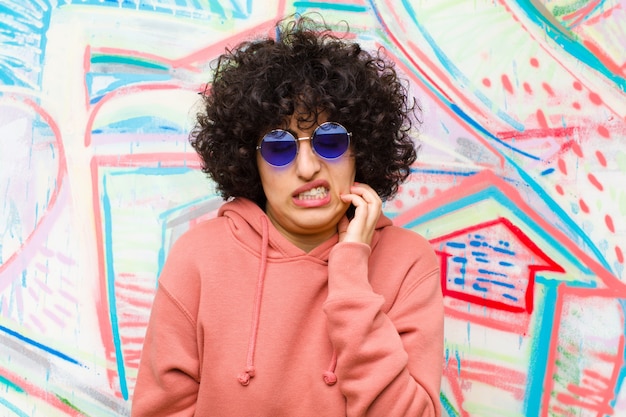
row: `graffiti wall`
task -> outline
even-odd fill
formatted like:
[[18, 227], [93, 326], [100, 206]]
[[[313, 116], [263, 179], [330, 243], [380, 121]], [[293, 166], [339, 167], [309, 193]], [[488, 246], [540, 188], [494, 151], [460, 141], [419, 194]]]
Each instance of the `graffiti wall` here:
[[209, 81], [210, 62], [226, 48], [258, 33], [269, 34], [276, 19], [294, 12], [320, 11], [331, 24], [346, 19], [357, 39], [367, 48], [385, 48], [421, 103], [424, 123], [418, 133], [420, 157], [399, 196], [384, 207], [396, 224], [426, 235], [440, 258], [446, 310], [444, 378], [440, 398], [446, 417], [626, 416], [625, 357], [626, 133], [626, 0], [446, 1], [347, 0], [320, 2], [277, 0], [0, 0], [0, 416], [128, 416], [140, 352], [158, 274], [173, 241], [193, 224], [214, 215], [221, 202], [202, 172], [187, 139], [202, 86]]

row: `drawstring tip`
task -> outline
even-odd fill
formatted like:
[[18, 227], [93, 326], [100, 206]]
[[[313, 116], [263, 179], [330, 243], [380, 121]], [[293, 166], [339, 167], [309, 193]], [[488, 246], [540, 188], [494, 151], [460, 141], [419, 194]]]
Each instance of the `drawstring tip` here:
[[246, 386], [250, 383], [250, 379], [254, 377], [255, 375], [255, 368], [253, 367], [248, 367], [247, 369], [238, 376], [238, 380], [242, 386]]
[[323, 375], [323, 378], [326, 384], [330, 386], [334, 385], [337, 381], [337, 378], [335, 373], [330, 371], [326, 371]]

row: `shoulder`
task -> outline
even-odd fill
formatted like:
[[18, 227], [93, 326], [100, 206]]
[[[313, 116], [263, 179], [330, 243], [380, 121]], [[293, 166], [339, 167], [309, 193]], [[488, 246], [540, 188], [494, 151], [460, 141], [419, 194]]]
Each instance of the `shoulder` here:
[[422, 253], [426, 255], [431, 254], [434, 256], [434, 251], [430, 243], [426, 238], [414, 231], [394, 225], [390, 225], [379, 230], [379, 232], [375, 244], [375, 250], [381, 250], [387, 252], [401, 251], [406, 252]]
[[173, 237], [174, 243], [172, 249], [179, 247], [184, 247], [188, 253], [192, 248], [201, 247], [219, 242], [221, 238], [228, 229], [227, 219], [223, 217], [217, 217], [208, 220], [204, 220], [191, 226], [177, 237]]

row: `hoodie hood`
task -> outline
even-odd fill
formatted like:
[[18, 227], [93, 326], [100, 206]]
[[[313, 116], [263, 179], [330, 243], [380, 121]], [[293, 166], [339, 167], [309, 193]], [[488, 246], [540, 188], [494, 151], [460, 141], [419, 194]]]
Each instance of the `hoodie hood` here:
[[[231, 230], [235, 238], [242, 244], [248, 247], [260, 256], [261, 250], [261, 244], [264, 234], [264, 221], [269, 222], [266, 253], [268, 258], [273, 259], [277, 258], [282, 259], [306, 255], [315, 257], [327, 262], [330, 251], [338, 241], [338, 235], [336, 234], [308, 253], [293, 244], [275, 228], [263, 210], [256, 204], [250, 200], [243, 198], [236, 198], [222, 205], [217, 214], [230, 219]], [[377, 230], [392, 225], [392, 221], [385, 216], [381, 215], [376, 226]], [[372, 242], [372, 248], [376, 245], [379, 233], [375, 233]]]
[[[254, 361], [258, 331], [260, 324], [260, 314], [268, 259], [277, 258], [283, 259], [301, 256], [313, 256], [327, 263], [331, 249], [338, 243], [338, 233], [308, 253], [294, 245], [275, 228], [263, 210], [252, 201], [244, 198], [237, 198], [222, 205], [218, 212], [218, 217], [229, 218], [232, 234], [239, 242], [258, 254], [259, 260], [258, 276], [254, 302], [252, 322], [245, 368], [237, 377], [242, 386], [247, 386], [256, 373], [256, 369]], [[328, 369], [322, 373], [323, 379], [327, 385], [334, 385], [338, 379], [334, 373], [337, 361], [337, 354], [333, 352]], [[391, 220], [381, 214], [376, 227], [377, 231], [392, 224]], [[370, 246], [375, 247], [379, 233], [375, 232]]]

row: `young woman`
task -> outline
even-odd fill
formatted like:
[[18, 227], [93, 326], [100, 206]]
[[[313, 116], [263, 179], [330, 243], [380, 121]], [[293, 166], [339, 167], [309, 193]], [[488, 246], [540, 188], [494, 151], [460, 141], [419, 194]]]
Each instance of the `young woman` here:
[[408, 135], [418, 109], [389, 61], [335, 35], [326, 27], [304, 17], [278, 24], [276, 39], [266, 38], [243, 43], [220, 57], [190, 141], [203, 160], [203, 169], [215, 183], [226, 201], [215, 218], [192, 228], [174, 244], [161, 275], [147, 332], [133, 398], [132, 416], [386, 416], [441, 416], [439, 396], [443, 357], [443, 309], [438, 262], [428, 242], [414, 232], [394, 226], [382, 212], [382, 201], [394, 196], [416, 158], [415, 146]]

